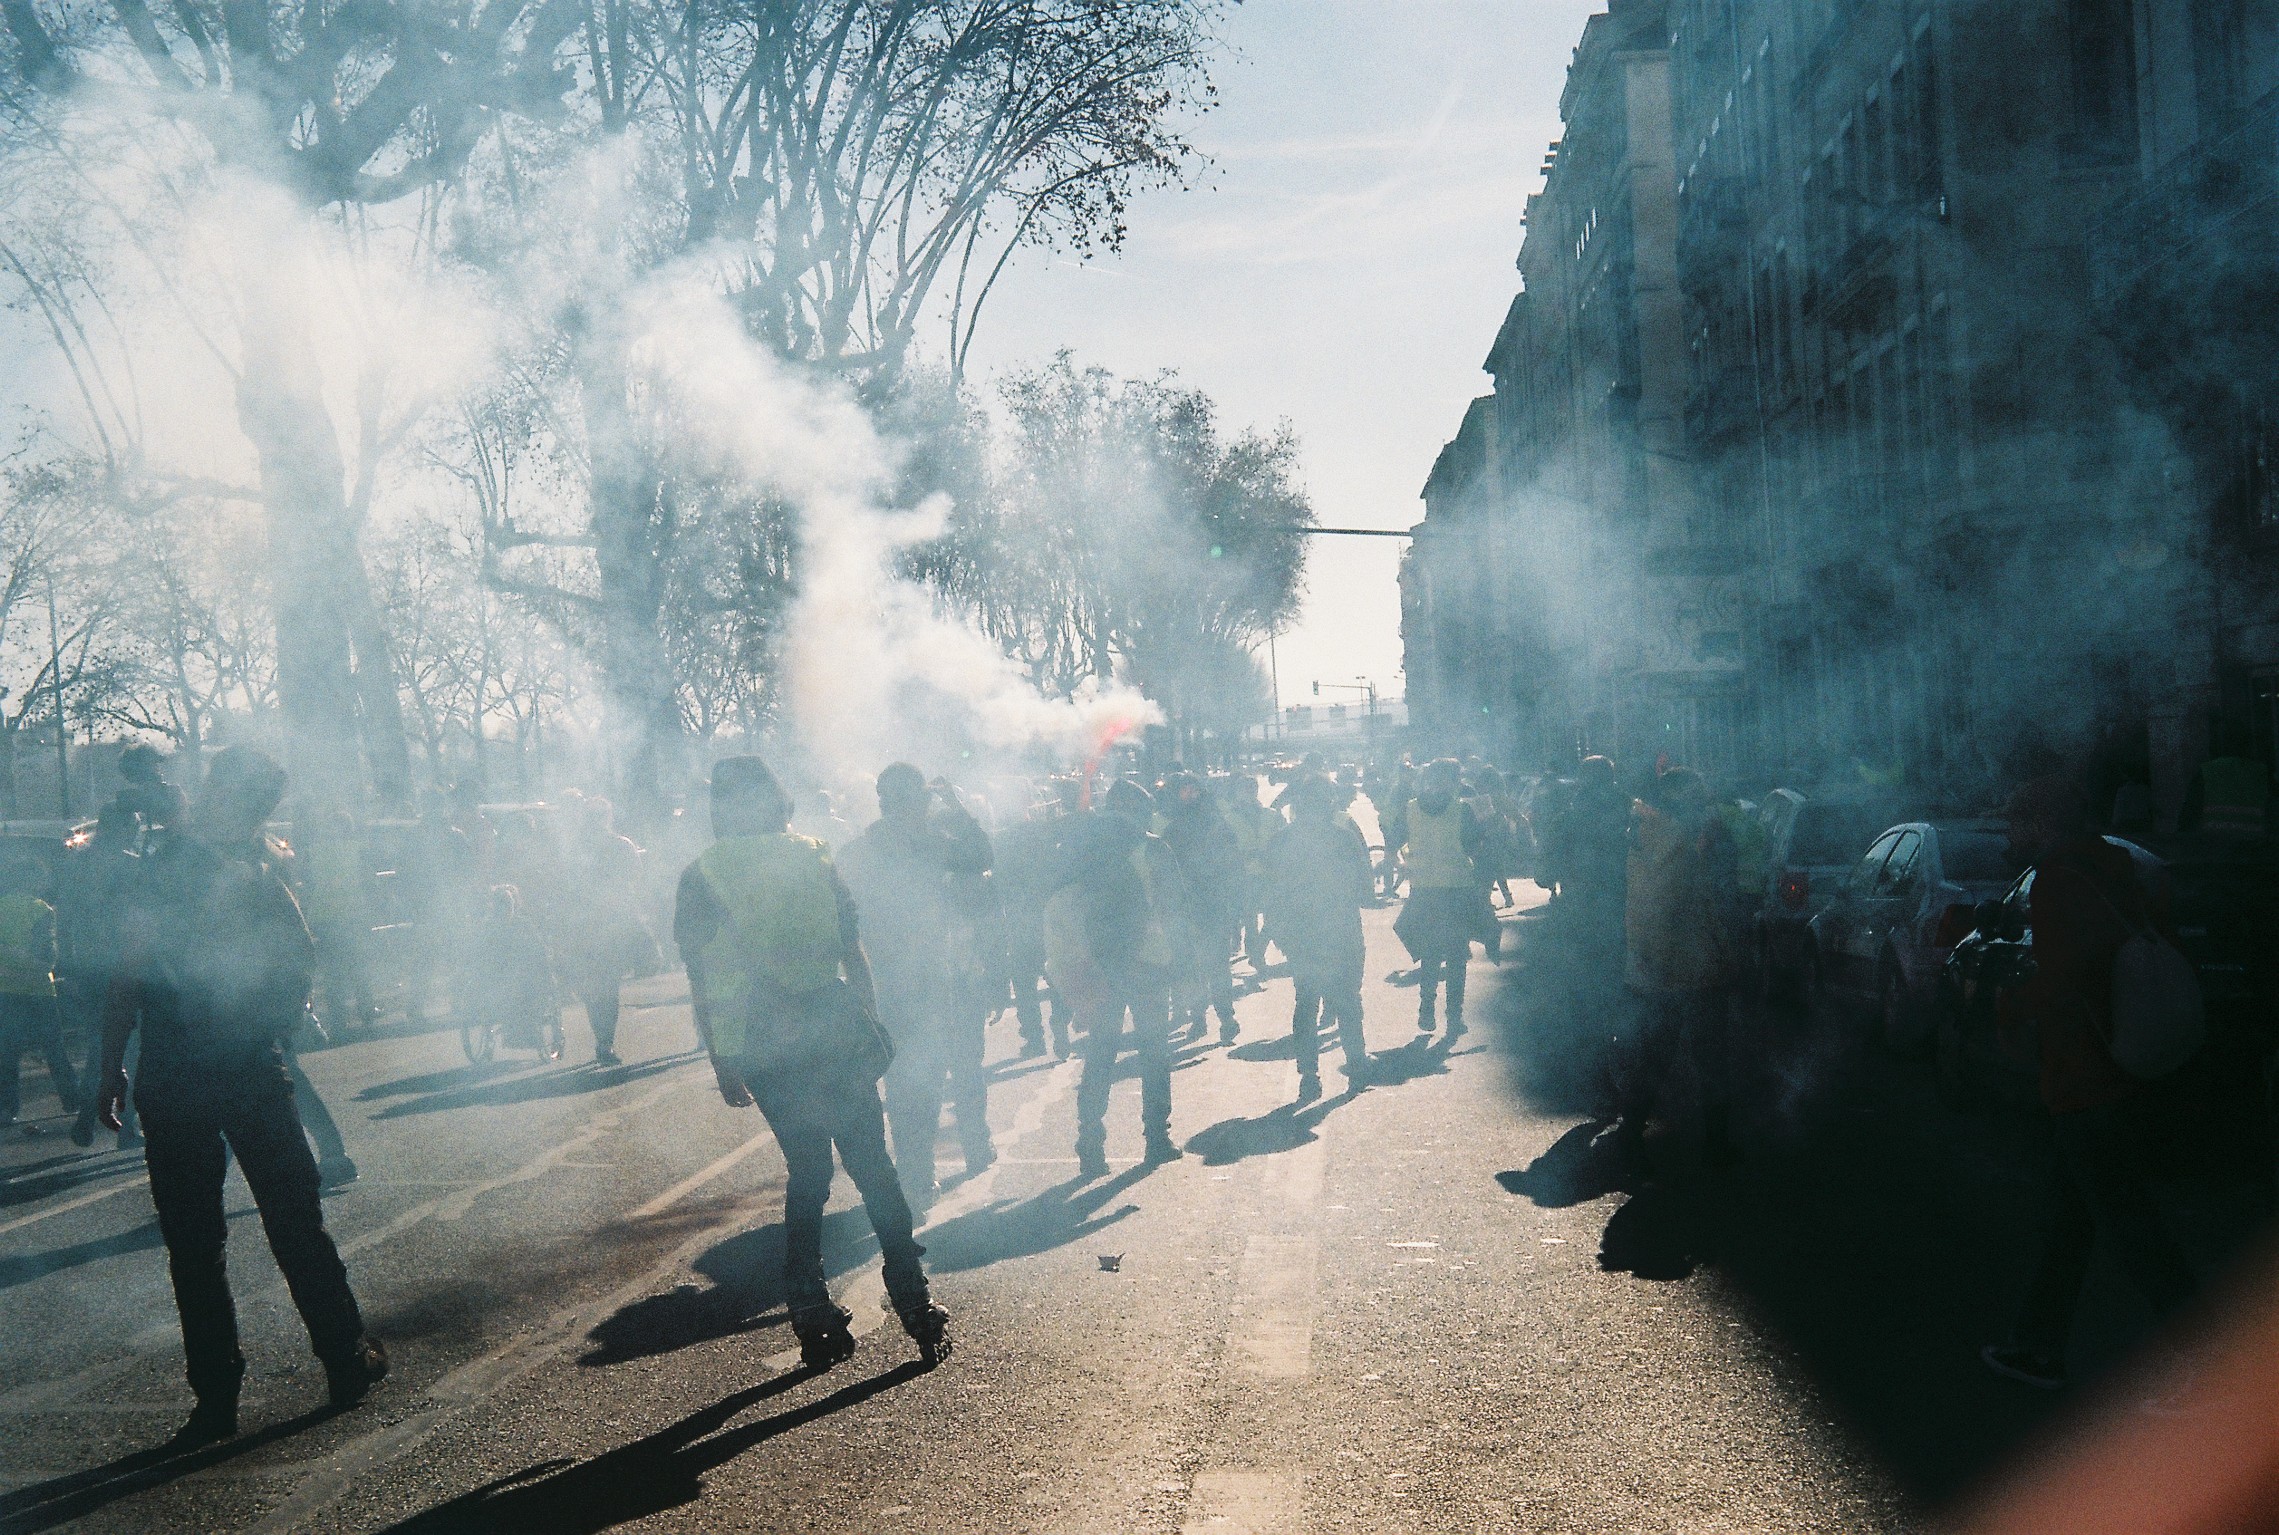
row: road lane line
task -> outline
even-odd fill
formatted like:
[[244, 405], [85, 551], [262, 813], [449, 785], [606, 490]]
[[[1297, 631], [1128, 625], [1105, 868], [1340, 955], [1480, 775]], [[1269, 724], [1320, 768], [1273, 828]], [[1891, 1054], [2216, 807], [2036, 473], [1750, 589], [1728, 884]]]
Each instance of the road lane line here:
[[148, 1187], [144, 1180], [134, 1179], [71, 1198], [29, 1214], [0, 1223], [0, 1235], [5, 1235], [51, 1217], [82, 1208], [130, 1190]]
[[638, 1222], [653, 1218], [698, 1189], [736, 1167], [757, 1151], [773, 1142], [772, 1132], [764, 1128], [740, 1145], [702, 1169], [631, 1212], [623, 1219], [628, 1222]]
[[1181, 1528], [1181, 1535], [1298, 1535], [1302, 1530], [1302, 1480], [1296, 1472], [1245, 1471], [1211, 1471], [1197, 1474], [1191, 1490], [1188, 1516]]
[[1258, 1233], [1249, 1237], [1238, 1273], [1228, 1340], [1230, 1358], [1244, 1374], [1265, 1379], [1300, 1379], [1310, 1374], [1310, 1347], [1318, 1242], [1308, 1235]]

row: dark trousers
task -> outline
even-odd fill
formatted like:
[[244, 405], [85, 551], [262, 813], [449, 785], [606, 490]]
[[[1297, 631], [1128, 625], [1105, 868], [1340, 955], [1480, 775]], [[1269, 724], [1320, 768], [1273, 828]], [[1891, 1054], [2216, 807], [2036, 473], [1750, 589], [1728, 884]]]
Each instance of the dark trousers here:
[[233, 1152], [254, 1197], [271, 1248], [321, 1361], [340, 1362], [351, 1356], [364, 1332], [361, 1317], [335, 1245], [324, 1227], [317, 1171], [288, 1089], [281, 1083], [239, 1093], [224, 1090], [141, 1105], [150, 1187], [169, 1261], [182, 1326], [189, 1384], [199, 1397], [234, 1397], [245, 1369], [225, 1263], [226, 1225], [222, 1189], [227, 1156]]
[[596, 1055], [613, 1053], [620, 1012], [621, 971], [612, 967], [606, 970], [592, 970], [572, 976], [573, 988], [584, 1008], [593, 1036]]
[[2193, 1272], [2162, 1219], [2141, 1167], [2141, 1159], [2123, 1111], [2109, 1107], [2052, 1115], [2053, 1154], [2045, 1176], [2043, 1251], [2015, 1328], [2015, 1341], [2046, 1359], [2062, 1359], [2098, 1235], [2103, 1231], [2119, 1269], [2164, 1319], [2188, 1302], [2197, 1288]]
[[1007, 955], [1011, 978], [1011, 993], [1023, 1044], [1041, 1049], [1046, 1044], [1048, 1027], [1054, 1053], [1065, 1057], [1070, 1051], [1067, 1009], [1056, 995], [1047, 1010], [1040, 983], [1046, 964], [1041, 928], [1034, 935], [1023, 933], [1008, 940]]
[[1140, 1068], [1143, 1130], [1150, 1144], [1169, 1139], [1172, 1057], [1168, 988], [1162, 981], [1153, 978], [1116, 989], [1080, 1011], [1082, 1071], [1077, 1092], [1077, 1149], [1080, 1156], [1104, 1154], [1105, 1119], [1128, 1014]]
[[909, 1191], [923, 1198], [936, 1184], [936, 1147], [945, 1102], [954, 1110], [959, 1140], [970, 1168], [993, 1154], [987, 1116], [987, 1078], [983, 1069], [984, 1035], [982, 1019], [961, 1012], [955, 1018], [934, 1020], [895, 1034], [896, 1056], [885, 1077], [886, 1113], [892, 1125], [895, 1157]]
[[880, 1244], [886, 1288], [897, 1311], [907, 1313], [930, 1299], [911, 1211], [887, 1148], [884, 1113], [877, 1084], [853, 1068], [797, 1076], [754, 1074], [746, 1079], [778, 1142], [787, 1167], [785, 1203], [785, 1288], [795, 1322], [830, 1305], [821, 1247], [823, 1215], [834, 1175], [833, 1149], [856, 1186]]
[[1722, 1138], [1728, 1130], [1731, 1068], [1729, 994], [1721, 989], [1656, 993], [1633, 997], [1635, 1020], [1624, 1048], [1616, 1053], [1620, 1075], [1614, 1087], [1617, 1111], [1625, 1132], [1634, 1139], [1643, 1135], [1646, 1121], [1665, 1092], [1683, 1051], [1690, 1055], [1703, 1096], [1706, 1131], [1714, 1138]]
[[0, 994], [0, 1119], [14, 1119], [21, 1110], [21, 1056], [28, 1050], [36, 1050], [43, 1058], [60, 1105], [68, 1113], [81, 1108], [80, 1084], [63, 1037], [60, 1014], [55, 997]]
[[299, 1120], [315, 1143], [317, 1157], [324, 1162], [347, 1156], [344, 1140], [332, 1115], [295, 1055], [287, 1053], [286, 1062], [292, 1088], [294, 1110]]
[[1343, 975], [1309, 974], [1305, 968], [1295, 966], [1295, 995], [1293, 1033], [1298, 1071], [1306, 1076], [1319, 1074], [1319, 1028], [1325, 1024], [1335, 1024], [1349, 1074], [1367, 1060], [1359, 986]]
[[1462, 1020], [1471, 945], [1467, 942], [1459, 949], [1445, 949], [1429, 954], [1418, 962], [1418, 975], [1420, 991], [1419, 1028], [1431, 1028], [1436, 996], [1444, 984], [1446, 995], [1446, 1020], [1452, 1025]]
[[327, 923], [312, 927], [312, 937], [315, 947], [318, 1014], [332, 1027], [369, 1026], [377, 1021], [378, 1012], [371, 983], [367, 952], [370, 930], [354, 923]]

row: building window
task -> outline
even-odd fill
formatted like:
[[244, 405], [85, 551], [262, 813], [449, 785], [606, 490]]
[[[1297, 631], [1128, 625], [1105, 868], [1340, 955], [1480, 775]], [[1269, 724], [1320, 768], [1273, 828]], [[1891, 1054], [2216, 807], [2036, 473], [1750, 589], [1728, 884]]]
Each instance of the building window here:
[[2134, 157], [2137, 131], [2133, 29], [2130, 0], [2069, 0], [2067, 20], [2074, 127], [2067, 148], [2080, 159], [2094, 163], [2121, 163]]

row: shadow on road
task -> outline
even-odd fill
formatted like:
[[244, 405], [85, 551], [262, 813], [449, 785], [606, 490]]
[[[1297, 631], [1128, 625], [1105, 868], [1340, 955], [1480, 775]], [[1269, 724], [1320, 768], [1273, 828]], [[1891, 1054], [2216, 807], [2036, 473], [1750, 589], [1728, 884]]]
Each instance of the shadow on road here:
[[[586, 1094], [650, 1078], [702, 1057], [700, 1052], [684, 1052], [601, 1069], [589, 1062], [555, 1067], [537, 1073], [500, 1080], [471, 1079], [469, 1070], [440, 1074], [455, 1084], [398, 1102], [370, 1117], [376, 1121], [475, 1107], [501, 1107]], [[359, 1094], [360, 1099], [383, 1096], [386, 1088], [376, 1087]], [[416, 1084], [426, 1079], [405, 1079]]]
[[[155, 1218], [127, 1231], [37, 1253], [0, 1258], [0, 1291], [13, 1288], [59, 1272], [105, 1259], [162, 1247], [164, 1241]], [[250, 1207], [231, 1210], [225, 1218], [232, 1223], [254, 1213]]]
[[1318, 1139], [1318, 1127], [1335, 1108], [1351, 1100], [1351, 1094], [1319, 1100], [1307, 1107], [1287, 1103], [1261, 1116], [1226, 1119], [1193, 1134], [1185, 1144], [1185, 1149], [1200, 1156], [1206, 1166], [1226, 1166], [1249, 1158], [1291, 1151]]
[[341, 1410], [325, 1406], [226, 1442], [189, 1450], [166, 1443], [129, 1454], [102, 1465], [37, 1483], [0, 1496], [0, 1532], [36, 1532], [80, 1519], [118, 1500], [169, 1483], [284, 1440], [337, 1415]]
[[[1563, 961], [1555, 930], [1531, 923], [1517, 964], [1483, 989], [1512, 1094], [1540, 1114], [1585, 1116], [1524, 1169], [1496, 1175], [1505, 1190], [1552, 1208], [1623, 1195], [1602, 1232], [1599, 1264], [1606, 1273], [1669, 1283], [1712, 1272], [1749, 1326], [1776, 1336], [1859, 1440], [1922, 1505], [1941, 1507], [1992, 1472], [2064, 1410], [2068, 1401], [1993, 1378], [1977, 1360], [1979, 1346], [2006, 1333], [2038, 1252], [2039, 1123], [2029, 1118], [1960, 1114], [1941, 1105], [1927, 1067], [1871, 1048], [1864, 1025], [1839, 1013], [1817, 1017], [1739, 1006], [1723, 1054], [1731, 1072], [1739, 1166], [1715, 1170], [1698, 1156], [1700, 1084], [1682, 1079], [1658, 1109], [1642, 1173], [1621, 1167], [1605, 1141], [1613, 1050], [1628, 1004], [1615, 977], [1578, 977]], [[2075, 1358], [2092, 1376], [2118, 1362], [2150, 1323], [2131, 1293], [2102, 1267], [2084, 1301]]]
[[0, 1182], [0, 1208], [31, 1203], [121, 1174], [141, 1171], [144, 1163], [139, 1155], [75, 1151], [10, 1170]]
[[[784, 1324], [787, 1318], [783, 1279], [785, 1229], [777, 1223], [741, 1232], [709, 1248], [691, 1265], [708, 1285], [687, 1284], [633, 1302], [596, 1324], [587, 1335], [593, 1346], [579, 1357], [579, 1364], [591, 1367], [615, 1365]], [[877, 1251], [875, 1239], [864, 1211], [855, 1208], [828, 1213], [823, 1224], [823, 1251], [826, 1273], [835, 1277], [862, 1265]]]
[[992, 1203], [927, 1228], [922, 1234], [930, 1268], [937, 1273], [973, 1270], [1011, 1259], [1033, 1256], [1091, 1236], [1137, 1212], [1139, 1206], [1126, 1202], [1107, 1208], [1113, 1201], [1147, 1177], [1154, 1169], [1141, 1163], [1106, 1181], [1094, 1183], [1065, 1182], [1024, 1200]]
[[703, 1492], [705, 1473], [780, 1435], [876, 1397], [924, 1373], [925, 1365], [913, 1361], [815, 1400], [731, 1430], [727, 1425], [739, 1414], [812, 1378], [810, 1372], [797, 1370], [732, 1395], [653, 1434], [583, 1462], [547, 1461], [454, 1499], [393, 1527], [404, 1535], [587, 1535], [692, 1504]]

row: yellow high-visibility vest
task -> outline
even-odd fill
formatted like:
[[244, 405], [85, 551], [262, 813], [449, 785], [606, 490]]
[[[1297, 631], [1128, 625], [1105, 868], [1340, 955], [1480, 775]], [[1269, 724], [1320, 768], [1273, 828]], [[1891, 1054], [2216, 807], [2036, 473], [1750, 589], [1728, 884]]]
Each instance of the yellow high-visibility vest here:
[[818, 840], [787, 833], [721, 839], [696, 860], [696, 868], [729, 918], [701, 952], [702, 985], [710, 1016], [713, 1050], [720, 1055], [738, 1055], [746, 1045], [748, 1003], [756, 979], [795, 996], [818, 992], [838, 981], [843, 950], [835, 885], [827, 850]]
[[1412, 889], [1464, 889], [1477, 882], [1473, 864], [1462, 844], [1463, 803], [1454, 797], [1439, 815], [1428, 814], [1416, 799], [1407, 805], [1405, 866]]
[[55, 958], [55, 916], [52, 907], [42, 899], [25, 893], [0, 896], [0, 994], [15, 996], [53, 996], [53, 966]]

